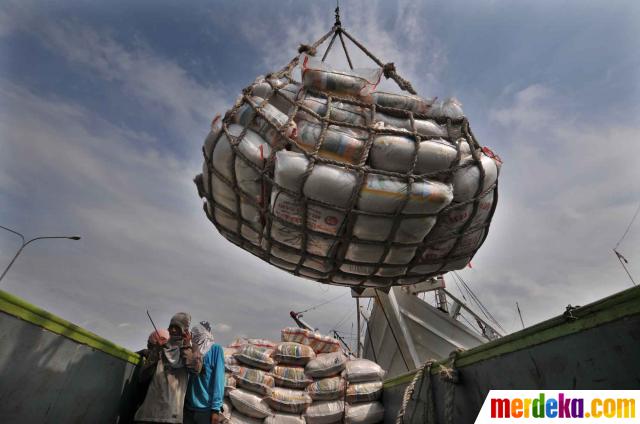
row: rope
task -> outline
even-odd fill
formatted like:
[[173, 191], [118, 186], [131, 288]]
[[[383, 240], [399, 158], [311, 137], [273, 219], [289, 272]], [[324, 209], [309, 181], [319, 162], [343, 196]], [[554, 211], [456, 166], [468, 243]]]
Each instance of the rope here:
[[374, 360], [374, 362], [378, 363], [377, 356], [375, 350], [375, 346], [373, 342], [371, 331], [372, 327], [369, 324], [369, 320], [367, 323], [367, 327], [366, 332], [368, 336], [370, 345], [371, 345], [371, 349], [373, 354]]
[[299, 313], [303, 313], [316, 309], [321, 306], [325, 305], [334, 301], [340, 298], [345, 296], [345, 295], [349, 294], [349, 292], [345, 292], [340, 295], [335, 297], [331, 299], [320, 303], [309, 308], [299, 312]]
[[383, 68], [385, 78], [389, 79], [389, 78], [393, 79], [402, 90], [407, 91], [412, 94], [417, 94], [409, 81], [404, 79], [397, 74], [394, 63], [390, 63], [384, 64], [363, 45], [358, 41], [351, 35], [343, 29], [340, 31], [348, 38], [379, 66]]
[[459, 374], [455, 367], [455, 363], [461, 350], [456, 350], [451, 353], [449, 358], [450, 362], [450, 367], [442, 366], [441, 367], [439, 372], [441, 380], [446, 383], [444, 405], [444, 419], [447, 424], [453, 424], [454, 422], [455, 385], [459, 382]]
[[614, 248], [614, 251], [618, 248], [620, 244], [624, 239], [628, 233], [631, 227], [634, 222], [640, 211], [640, 203], [634, 214], [625, 231], [622, 236], [616, 244]]
[[[415, 391], [415, 387], [418, 381], [422, 380], [422, 376], [426, 374], [427, 390], [431, 393], [431, 369], [435, 361], [431, 359], [424, 362], [422, 366], [417, 370], [410, 384], [405, 389], [402, 400], [402, 404], [396, 417], [395, 424], [403, 424], [407, 406], [412, 398]], [[432, 402], [427, 406], [433, 406], [433, 400], [431, 396], [427, 396], [427, 400]], [[427, 419], [424, 424], [429, 424], [434, 423], [434, 419]], [[428, 410], [434, 411], [432, 407]]]

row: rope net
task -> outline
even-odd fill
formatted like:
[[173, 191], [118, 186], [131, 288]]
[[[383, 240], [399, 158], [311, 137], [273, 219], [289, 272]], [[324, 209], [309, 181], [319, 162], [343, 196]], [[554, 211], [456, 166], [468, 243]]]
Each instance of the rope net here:
[[[247, 251], [290, 273], [324, 283], [359, 288], [414, 284], [436, 275], [465, 267], [484, 241], [497, 203], [497, 179], [501, 162], [488, 148], [480, 146], [455, 99], [444, 102], [417, 97], [411, 83], [398, 75], [392, 63], [384, 64], [337, 24], [313, 45], [301, 45], [298, 55], [279, 71], [257, 79], [242, 94], [220, 122], [216, 117], [203, 148], [204, 160], [203, 173], [195, 179], [208, 218], [225, 238]], [[325, 56], [338, 36], [351, 66], [343, 36], [350, 40], [378, 65], [377, 69], [338, 71], [314, 58], [318, 47], [331, 37]], [[382, 75], [393, 80], [410, 95], [380, 92], [375, 89]], [[302, 78], [299, 82], [293, 77], [298, 67]]]

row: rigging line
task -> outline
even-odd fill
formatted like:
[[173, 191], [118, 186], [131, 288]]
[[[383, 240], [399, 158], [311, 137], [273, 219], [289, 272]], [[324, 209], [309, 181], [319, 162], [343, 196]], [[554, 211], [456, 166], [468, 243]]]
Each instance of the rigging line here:
[[458, 274], [454, 272], [454, 273], [460, 281], [463, 287], [471, 299], [485, 316], [488, 320], [489, 318], [488, 311], [475, 295], [475, 294], [468, 285], [462, 277]]
[[337, 327], [345, 321], [353, 312], [354, 311], [348, 310], [346, 314], [342, 316], [342, 317], [337, 323], [332, 326], [333, 329], [337, 329]]
[[636, 286], [636, 284], [632, 276], [626, 266], [626, 263], [628, 263], [627, 259], [616, 250], [614, 248], [613, 250], [617, 257], [620, 263], [630, 279], [633, 285]]
[[298, 312], [300, 313], [304, 313], [315, 309], [321, 306], [325, 305], [338, 299], [344, 296], [350, 292], [345, 292], [340, 295], [326, 301], [320, 303], [305, 310]]
[[476, 329], [477, 323], [474, 324], [469, 321], [464, 315], [460, 314], [460, 316], [469, 326], [472, 329], [476, 332], [480, 334], [482, 333], [481, 330]]
[[516, 306], [517, 310], [520, 320], [521, 324], [523, 329], [525, 329], [525, 326], [522, 315], [521, 310], [520, 310], [518, 302], [516, 300]]
[[457, 276], [460, 280], [463, 286], [467, 292], [470, 296], [472, 300], [481, 310], [486, 317], [489, 318], [491, 314], [485, 306], [475, 294], [475, 293], [462, 277], [458, 274], [456, 273]]
[[460, 279], [464, 286], [468, 291], [470, 295], [474, 301], [480, 308], [484, 315], [499, 327], [502, 331], [506, 333], [506, 330], [502, 326], [480, 300], [469, 286], [461, 276], [457, 275]]
[[639, 212], [640, 212], [640, 202], [635, 212], [625, 231], [620, 239], [616, 244], [614, 248], [614, 250], [618, 248], [620, 244], [621, 243], [628, 233]]
[[376, 363], [378, 362], [374, 344], [373, 341], [371, 328], [369, 324], [369, 321], [367, 321], [367, 326], [366, 333], [368, 337], [370, 346], [371, 346], [371, 350], [373, 354], [374, 360]]
[[477, 305], [481, 310], [485, 316], [489, 319], [493, 320], [496, 324], [500, 325], [485, 306], [475, 294], [468, 284], [466, 282], [460, 275], [456, 273], [457, 276], [460, 280], [472, 299]]
[[454, 274], [452, 274], [454, 283], [455, 283], [458, 290], [461, 296], [464, 300], [468, 302], [468, 300], [465, 295], [461, 288], [456, 275]]
[[374, 289], [374, 292], [379, 305], [383, 312], [386, 322], [398, 348], [398, 350], [407, 369], [407, 371], [412, 371], [408, 363], [404, 356], [404, 354], [401, 348], [397, 337], [388, 317], [385, 309], [379, 296], [378, 289]]

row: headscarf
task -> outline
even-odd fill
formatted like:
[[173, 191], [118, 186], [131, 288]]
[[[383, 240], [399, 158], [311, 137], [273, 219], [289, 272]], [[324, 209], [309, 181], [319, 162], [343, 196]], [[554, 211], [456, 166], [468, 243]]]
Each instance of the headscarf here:
[[197, 325], [193, 327], [191, 331], [192, 335], [192, 343], [199, 351], [203, 356], [209, 351], [211, 347], [214, 343], [214, 338], [211, 332], [211, 328], [210, 324], [206, 321], [202, 321]]
[[[181, 334], [176, 336], [171, 335], [166, 345], [164, 346], [163, 351], [166, 361], [171, 368], [179, 368], [184, 366], [182, 358], [180, 354], [180, 349], [182, 345], [183, 337]], [[169, 327], [176, 326], [181, 329], [182, 334], [188, 330], [191, 320], [190, 314], [182, 312], [177, 313], [171, 318]]]
[[189, 313], [182, 312], [177, 313], [171, 318], [169, 326], [176, 326], [181, 329], [183, 333], [189, 329], [191, 321], [191, 317]]
[[170, 335], [167, 329], [158, 329], [160, 330], [155, 330], [149, 335], [148, 340], [148, 345], [162, 346], [169, 341]]

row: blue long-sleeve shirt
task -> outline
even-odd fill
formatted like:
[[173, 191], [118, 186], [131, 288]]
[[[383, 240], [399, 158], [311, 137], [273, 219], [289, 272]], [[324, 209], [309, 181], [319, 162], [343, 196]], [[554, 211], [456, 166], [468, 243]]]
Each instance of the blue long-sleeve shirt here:
[[190, 375], [185, 399], [186, 407], [192, 410], [220, 410], [223, 404], [225, 375], [224, 362], [224, 355], [222, 347], [217, 344], [213, 344], [209, 350], [203, 357], [203, 363], [201, 372], [197, 375], [193, 374]]

